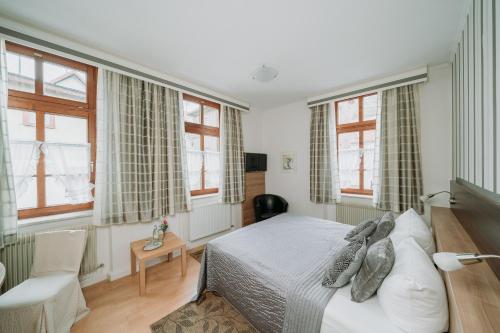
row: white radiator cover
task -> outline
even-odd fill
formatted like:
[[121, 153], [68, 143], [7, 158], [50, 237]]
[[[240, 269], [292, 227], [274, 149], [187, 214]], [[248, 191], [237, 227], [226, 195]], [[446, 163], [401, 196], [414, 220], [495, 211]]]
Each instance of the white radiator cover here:
[[209, 236], [228, 230], [232, 227], [232, 222], [231, 205], [219, 203], [215, 204], [204, 205], [196, 207], [196, 205], [189, 215], [189, 239], [191, 242]]
[[336, 205], [336, 221], [342, 223], [352, 225], [357, 225], [361, 222], [367, 219], [381, 217], [385, 212], [369, 206], [350, 204], [343, 204], [341, 203]]

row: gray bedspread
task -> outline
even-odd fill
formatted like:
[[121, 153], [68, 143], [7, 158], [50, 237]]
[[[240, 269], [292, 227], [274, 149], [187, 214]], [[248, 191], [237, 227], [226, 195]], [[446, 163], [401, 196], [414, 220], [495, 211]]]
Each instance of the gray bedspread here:
[[332, 254], [348, 243], [342, 239], [352, 227], [347, 225], [327, 221], [310, 217], [282, 214], [268, 220], [240, 229], [209, 242], [203, 256], [198, 287], [198, 298], [205, 289], [219, 293], [235, 306], [260, 332], [319, 332], [325, 307], [336, 290], [321, 286], [324, 268]]

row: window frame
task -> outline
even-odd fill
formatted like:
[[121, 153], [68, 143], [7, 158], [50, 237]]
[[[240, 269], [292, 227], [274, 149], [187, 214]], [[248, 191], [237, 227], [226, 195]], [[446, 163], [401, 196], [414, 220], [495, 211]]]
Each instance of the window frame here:
[[[96, 140], [96, 116], [97, 68], [89, 65], [29, 47], [6, 41], [6, 50], [35, 58], [35, 93], [8, 89], [8, 108], [17, 110], [35, 112], [36, 116], [36, 136], [35, 140], [45, 142], [45, 115], [48, 114], [83, 118], [87, 120], [87, 133], [90, 150], [91, 167], [90, 182], [95, 184]], [[43, 95], [43, 65], [45, 61], [77, 69], [85, 72], [87, 76], [86, 102], [83, 102], [51, 96]], [[37, 190], [37, 208], [18, 209], [18, 218], [23, 219], [88, 210], [93, 209], [93, 200], [87, 203], [46, 206], [46, 187], [45, 158], [42, 151], [36, 168]]]
[[[376, 119], [368, 120], [363, 120], [363, 98], [370, 96], [376, 95], [379, 93], [372, 93], [335, 101], [335, 108], [337, 140], [337, 158], [339, 158], [339, 134], [358, 132], [359, 138], [359, 149], [364, 149], [364, 131], [369, 130], [376, 130]], [[338, 104], [346, 101], [358, 99], [358, 109], [359, 117], [357, 122], [343, 124], [339, 124], [339, 111]], [[359, 173], [359, 189], [353, 188], [341, 188], [341, 193], [366, 196], [373, 196], [373, 190], [365, 188], [364, 179], [364, 162], [365, 154], [362, 154], [360, 162]]]
[[[220, 130], [221, 108], [220, 104], [198, 97], [184, 93], [183, 94], [183, 100], [195, 103], [200, 104], [200, 124], [189, 122], [183, 119], [185, 128], [185, 133], [190, 133], [200, 135], [200, 151], [204, 154], [205, 150], [204, 143], [204, 136], [213, 136], [219, 138], [219, 155], [220, 153]], [[190, 190], [191, 196], [198, 196], [218, 193], [220, 186], [216, 188], [205, 188], [205, 177], [206, 173], [205, 166], [205, 160], [204, 156], [202, 160], [201, 181], [201, 189], [197, 190]], [[208, 126], [203, 124], [204, 120], [204, 106], [208, 106], [218, 110], [219, 127]]]

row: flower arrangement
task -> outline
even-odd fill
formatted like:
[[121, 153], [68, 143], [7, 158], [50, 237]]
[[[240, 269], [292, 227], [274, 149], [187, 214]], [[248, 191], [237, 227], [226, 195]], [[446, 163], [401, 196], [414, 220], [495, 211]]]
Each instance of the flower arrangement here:
[[169, 226], [168, 222], [167, 217], [163, 217], [161, 222], [160, 225], [160, 229], [163, 233], [163, 238], [164, 238], [169, 227]]

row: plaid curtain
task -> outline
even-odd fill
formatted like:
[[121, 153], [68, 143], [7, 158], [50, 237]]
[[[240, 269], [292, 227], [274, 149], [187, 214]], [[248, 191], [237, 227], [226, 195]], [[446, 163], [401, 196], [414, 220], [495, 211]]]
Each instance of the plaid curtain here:
[[4, 244], [14, 240], [17, 233], [17, 210], [11, 157], [9, 145], [7, 118], [7, 77], [6, 56], [5, 41], [0, 38], [0, 248], [4, 248]]
[[419, 199], [423, 192], [420, 148], [418, 91], [415, 84], [382, 91], [380, 135], [379, 176], [378, 200], [376, 207], [383, 210], [391, 210], [397, 212], [402, 212], [412, 208], [421, 213], [423, 212], [423, 206]]
[[183, 169], [183, 141], [182, 134], [183, 122], [178, 92], [162, 86], [113, 72], [103, 70], [102, 85], [102, 99], [99, 103], [103, 109], [98, 114], [98, 133], [103, 137], [97, 141], [101, 144], [98, 165], [98, 178], [97, 187], [101, 187], [97, 198], [101, 223], [106, 225], [126, 223], [149, 222], [162, 216], [188, 210], [188, 195], [185, 169]]
[[329, 103], [311, 107], [310, 140], [310, 199], [312, 203], [327, 204], [331, 204], [340, 201], [340, 189], [338, 173], [335, 116], [334, 111]]
[[223, 168], [222, 201], [225, 203], [237, 203], [242, 202], [245, 198], [245, 176], [243, 140], [242, 134], [241, 115], [241, 111], [228, 106], [224, 106], [223, 111], [222, 137], [224, 150], [223, 151]]

